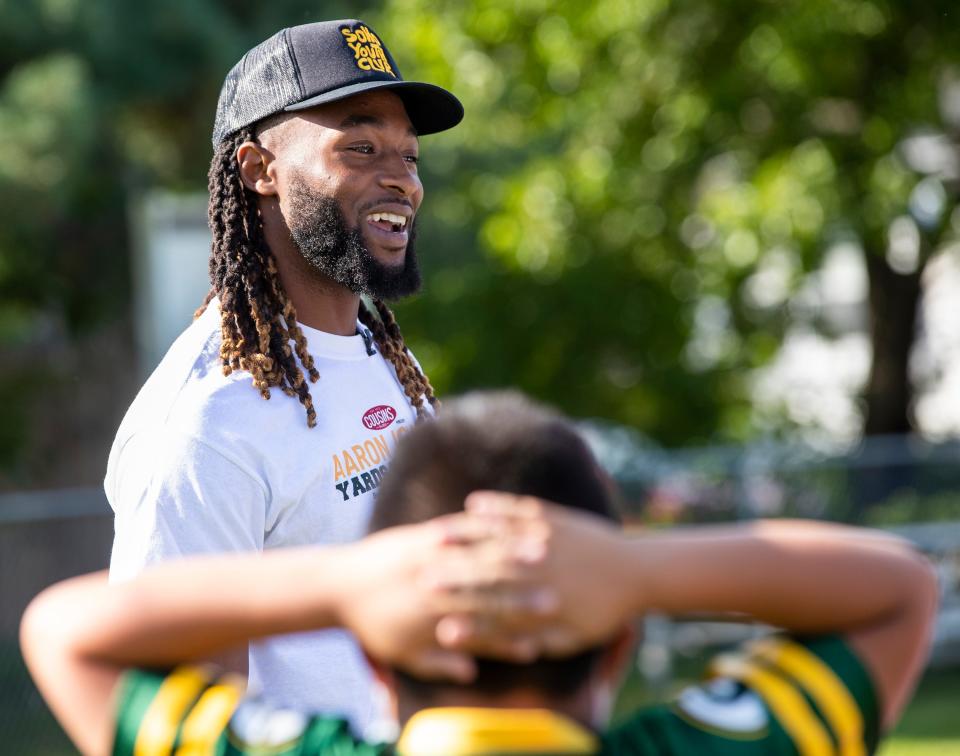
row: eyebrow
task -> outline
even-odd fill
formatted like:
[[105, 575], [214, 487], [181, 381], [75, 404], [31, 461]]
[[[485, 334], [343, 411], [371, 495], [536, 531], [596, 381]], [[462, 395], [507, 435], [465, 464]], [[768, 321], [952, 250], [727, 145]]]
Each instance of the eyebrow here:
[[[367, 125], [381, 128], [385, 126], [384, 121], [380, 118], [376, 116], [365, 114], [350, 114], [338, 125], [342, 129]], [[418, 136], [416, 131], [412, 126], [407, 130], [410, 135], [416, 137]]]

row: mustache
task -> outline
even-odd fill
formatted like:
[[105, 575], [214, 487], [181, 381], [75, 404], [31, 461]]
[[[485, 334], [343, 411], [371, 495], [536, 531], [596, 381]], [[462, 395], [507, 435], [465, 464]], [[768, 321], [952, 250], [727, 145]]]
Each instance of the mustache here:
[[407, 198], [398, 198], [395, 196], [384, 196], [365, 203], [359, 208], [361, 213], [365, 212], [373, 208], [387, 204], [402, 205], [413, 210], [413, 205]]

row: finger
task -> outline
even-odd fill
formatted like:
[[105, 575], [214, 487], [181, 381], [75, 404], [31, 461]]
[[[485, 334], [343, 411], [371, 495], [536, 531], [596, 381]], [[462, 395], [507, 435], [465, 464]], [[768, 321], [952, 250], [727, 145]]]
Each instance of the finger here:
[[583, 639], [579, 639], [572, 628], [558, 625], [549, 625], [541, 628], [536, 638], [543, 655], [551, 657], [566, 657], [587, 646]]
[[474, 640], [517, 636], [538, 635], [544, 625], [555, 622], [556, 597], [541, 590], [505, 596], [502, 592], [489, 594], [475, 593], [445, 597], [442, 607], [446, 611], [438, 622], [438, 639], [444, 647], [459, 648], [460, 643]]
[[531, 543], [524, 539], [501, 538], [501, 539], [466, 545], [451, 545], [433, 556], [431, 563], [423, 568], [423, 575], [437, 590], [455, 590], [479, 587], [530, 583], [539, 578], [542, 547], [538, 542]]
[[468, 512], [493, 516], [500, 516], [521, 519], [529, 519], [542, 518], [544, 513], [544, 506], [548, 503], [539, 498], [496, 491], [480, 490], [469, 493], [465, 500], [465, 508]]
[[[475, 517], [481, 523], [488, 524], [495, 538], [512, 539], [516, 546], [516, 558], [526, 563], [539, 563], [546, 559], [552, 532], [551, 523], [543, 516], [545, 503], [533, 497], [522, 497], [496, 492], [474, 492], [469, 495], [465, 503], [468, 515]], [[475, 525], [479, 530], [483, 531], [485, 525]]]
[[558, 598], [552, 588], [535, 586], [520, 586], [505, 588], [501, 586], [489, 588], [479, 587], [466, 590], [452, 591], [445, 595], [442, 602], [443, 607], [453, 613], [475, 616], [481, 616], [506, 628], [525, 626], [531, 623], [542, 623], [544, 619], [553, 616], [559, 605]]
[[528, 661], [538, 656], [558, 658], [567, 657], [589, 646], [591, 642], [579, 636], [570, 628], [555, 624], [535, 626], [522, 631], [509, 631], [488, 618], [456, 615], [442, 618], [438, 623], [436, 634], [438, 643], [445, 648], [481, 656], [489, 656], [517, 661]]
[[498, 539], [503, 536], [509, 525], [502, 519], [477, 517], [466, 513], [457, 513], [438, 518], [434, 521], [442, 532], [442, 542], [448, 544], [469, 544]]
[[447, 649], [459, 649], [462, 643], [466, 642], [474, 633], [474, 620], [469, 615], [451, 614], [440, 619], [437, 624], [435, 630], [436, 639], [440, 646]]
[[429, 680], [439, 680], [452, 681], [464, 684], [472, 682], [476, 675], [476, 664], [471, 656], [463, 652], [444, 649], [431, 649], [420, 654], [407, 668], [410, 673], [419, 678]]
[[519, 564], [534, 565], [544, 563], [549, 553], [549, 545], [548, 538], [549, 534], [541, 531], [527, 534], [523, 537], [516, 539], [512, 552], [514, 558]]
[[466, 645], [464, 649], [475, 656], [498, 659], [515, 663], [530, 663], [538, 657], [539, 649], [534, 639], [527, 636], [492, 636], [492, 637], [478, 639]]
[[540, 649], [535, 637], [527, 634], [504, 633], [484, 621], [464, 616], [444, 617], [437, 625], [436, 637], [441, 646], [474, 655], [522, 663], [533, 661], [537, 656]]
[[517, 542], [526, 541], [531, 544], [545, 541], [549, 537], [550, 527], [545, 520], [522, 516], [518, 517], [493, 513], [462, 512], [438, 517], [432, 523], [441, 543], [466, 545], [492, 540], [501, 540], [512, 539]]

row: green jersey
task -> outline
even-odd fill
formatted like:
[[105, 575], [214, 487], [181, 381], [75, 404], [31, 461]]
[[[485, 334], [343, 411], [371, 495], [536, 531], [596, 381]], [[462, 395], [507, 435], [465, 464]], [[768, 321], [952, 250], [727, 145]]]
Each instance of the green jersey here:
[[604, 756], [651, 756], [728, 754], [737, 756], [863, 756], [873, 752], [878, 741], [879, 711], [873, 686], [860, 661], [839, 637], [798, 638], [770, 636], [713, 659], [706, 681], [683, 691], [673, 703], [643, 708], [605, 733], [595, 733], [557, 713], [544, 710], [441, 708], [421, 711], [408, 722], [397, 744], [370, 744], [354, 738], [344, 720], [308, 716], [242, 697], [240, 684], [228, 678], [219, 678], [207, 667], [184, 667], [171, 671], [132, 670], [125, 675], [121, 687], [114, 756], [233, 756], [373, 756], [384, 753], [405, 756], [486, 756], [589, 754]]

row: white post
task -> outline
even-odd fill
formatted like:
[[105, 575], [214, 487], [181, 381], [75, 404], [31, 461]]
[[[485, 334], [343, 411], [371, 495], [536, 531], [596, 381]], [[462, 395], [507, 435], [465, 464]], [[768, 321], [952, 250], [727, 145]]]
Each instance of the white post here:
[[208, 264], [211, 238], [206, 219], [206, 196], [197, 194], [183, 195], [161, 190], [152, 190], [131, 201], [131, 227], [133, 235], [134, 314], [139, 368], [145, 378], [154, 369], [177, 336], [190, 324], [192, 316], [209, 289]]

